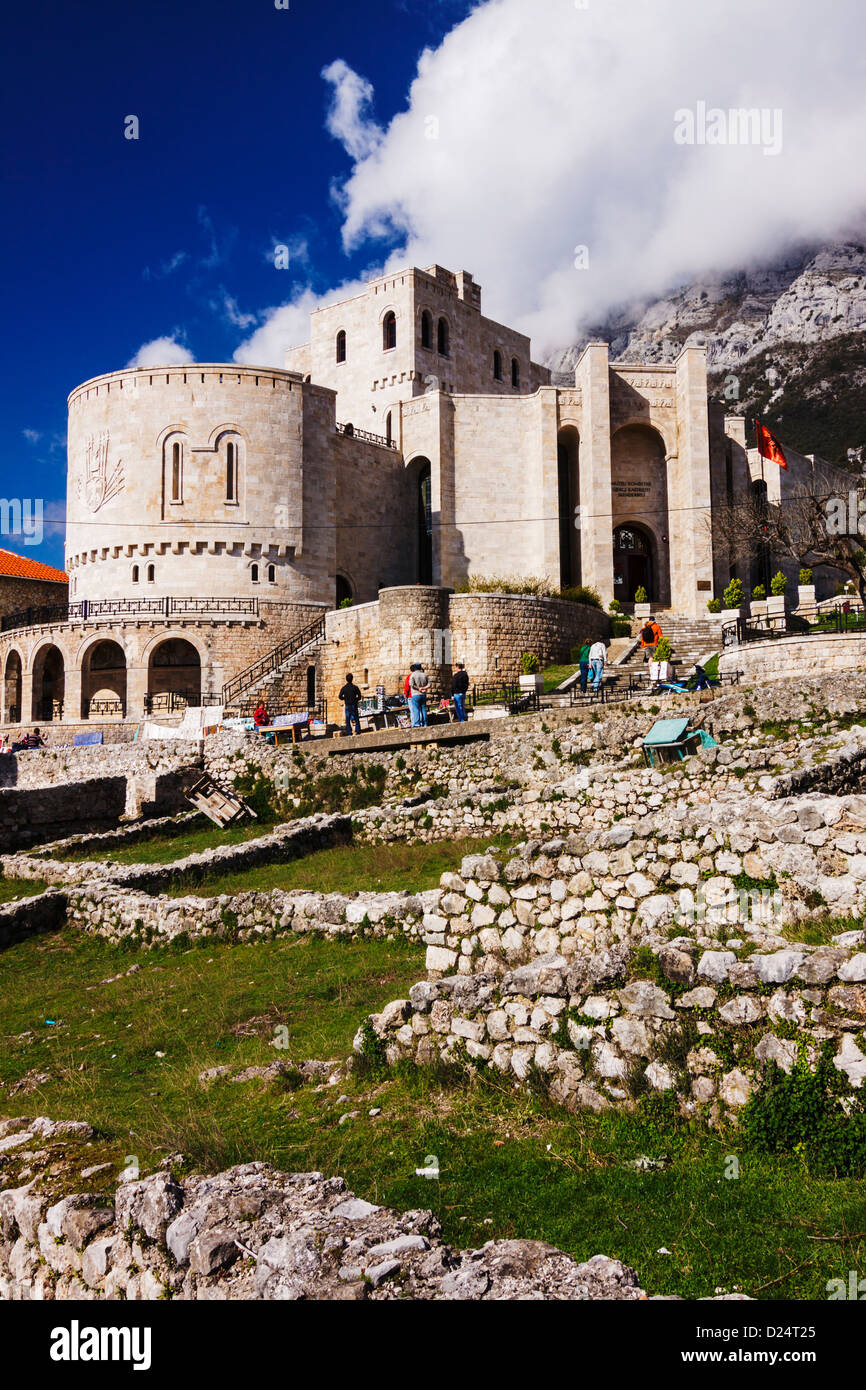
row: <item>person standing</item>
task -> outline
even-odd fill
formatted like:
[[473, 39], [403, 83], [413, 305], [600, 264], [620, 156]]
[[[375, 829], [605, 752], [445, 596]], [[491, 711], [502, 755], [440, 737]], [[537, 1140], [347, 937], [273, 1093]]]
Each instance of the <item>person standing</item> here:
[[655, 650], [662, 636], [662, 629], [651, 615], [646, 621], [641, 631], [640, 636], [641, 647], [644, 654], [643, 658], [645, 663], [654, 658]]
[[459, 722], [467, 722], [466, 705], [466, 697], [469, 687], [469, 678], [463, 662], [457, 662], [456, 669], [452, 681], [452, 695], [455, 711]]
[[427, 727], [427, 696], [429, 689], [429, 679], [421, 663], [416, 663], [410, 678], [410, 695], [411, 727]]
[[580, 645], [578, 655], [578, 659], [580, 674], [580, 689], [582, 694], [586, 694], [590, 668], [590, 653], [591, 643], [585, 638]]
[[360, 688], [353, 682], [353, 673], [347, 673], [346, 682], [339, 692], [338, 698], [345, 704], [345, 715], [346, 735], [352, 736], [354, 723], [354, 733], [360, 736], [361, 732], [359, 713], [359, 705], [362, 695]]
[[603, 677], [606, 660], [606, 644], [600, 637], [590, 646], [589, 655], [593, 691], [598, 694]]

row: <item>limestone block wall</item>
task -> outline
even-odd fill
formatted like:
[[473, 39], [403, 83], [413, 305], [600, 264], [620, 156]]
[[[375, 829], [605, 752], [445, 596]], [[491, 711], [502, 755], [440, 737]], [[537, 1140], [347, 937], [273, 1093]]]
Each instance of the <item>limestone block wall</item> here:
[[51, 606], [66, 603], [68, 594], [68, 584], [64, 582], [47, 581], [19, 578], [7, 575], [0, 575], [0, 617], [19, 613], [35, 607]]
[[722, 674], [739, 670], [745, 680], [800, 680], [817, 670], [830, 674], [861, 668], [866, 664], [866, 638], [862, 634], [829, 633], [806, 637], [788, 637], [762, 642], [748, 643], [735, 648], [726, 649], [720, 657], [719, 669]]
[[482, 684], [516, 681], [523, 652], [534, 652], [543, 664], [568, 659], [571, 650], [585, 636], [591, 638], [609, 633], [609, 620], [601, 610], [560, 600], [534, 599], [518, 595], [454, 594], [441, 587], [413, 585], [381, 591], [378, 602], [328, 614], [326, 630], [327, 644], [316, 656], [321, 685], [329, 704], [335, 700], [347, 672], [351, 671], [366, 694], [374, 695], [376, 684], [384, 684], [388, 695], [401, 690], [410, 662], [422, 660], [435, 687], [449, 693], [454, 662], [464, 660], [472, 682]]

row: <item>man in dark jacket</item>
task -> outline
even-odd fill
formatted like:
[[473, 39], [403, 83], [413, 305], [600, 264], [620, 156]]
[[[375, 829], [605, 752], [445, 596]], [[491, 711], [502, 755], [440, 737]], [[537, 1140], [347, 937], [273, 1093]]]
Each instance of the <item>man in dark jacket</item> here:
[[469, 687], [469, 678], [463, 662], [457, 662], [455, 672], [452, 679], [452, 695], [455, 711], [459, 722], [467, 722], [466, 705], [466, 697]]
[[346, 732], [350, 737], [353, 733], [353, 723], [355, 733], [360, 735], [361, 731], [358, 707], [363, 694], [360, 689], [353, 681], [353, 673], [347, 673], [346, 682], [339, 693], [339, 698], [345, 705], [345, 716]]

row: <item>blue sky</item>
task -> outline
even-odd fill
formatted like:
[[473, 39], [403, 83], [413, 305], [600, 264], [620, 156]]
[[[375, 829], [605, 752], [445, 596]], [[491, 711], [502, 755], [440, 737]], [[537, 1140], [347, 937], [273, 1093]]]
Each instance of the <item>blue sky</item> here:
[[[279, 11], [272, 0], [89, 0], [75, 5], [33, 0], [3, 12], [4, 79], [0, 89], [0, 301], [5, 339], [0, 408], [4, 442], [0, 496], [43, 499], [47, 518], [62, 517], [65, 482], [65, 397], [80, 382], [133, 361], [234, 360], [281, 366], [283, 347], [306, 340], [309, 312], [317, 300], [352, 293], [370, 276], [406, 263], [469, 269], [483, 288], [485, 313], [532, 335], [536, 358], [575, 341], [612, 308], [634, 309], [695, 275], [758, 266], [793, 245], [866, 228], [866, 13], [861, 0], [727, 0], [724, 6], [669, 0], [295, 0]], [[676, 139], [682, 115], [706, 106], [778, 112], [778, 140], [722, 147]], [[39, 548], [0, 535], [1, 545], [62, 565], [62, 521], [56, 520]], [[289, 269], [274, 266], [274, 244], [291, 248]], [[141, 123], [137, 141], [123, 138], [130, 114]]]
[[[339, 57], [356, 66], [376, 85], [376, 110], [386, 117], [401, 104], [420, 52], [471, 8], [465, 4], [352, 3], [291, 0], [290, 11], [277, 11], [271, 0], [148, 0], [140, 5], [94, 0], [72, 6], [35, 0], [4, 10], [4, 81], [0, 90], [2, 197], [0, 276], [6, 343], [0, 410], [3, 428], [2, 495], [41, 497], [52, 516], [65, 495], [65, 402], [70, 389], [87, 378], [125, 365], [144, 342], [168, 335], [187, 345], [197, 360], [229, 360], [251, 326], [245, 318], [289, 297], [301, 282], [323, 291], [366, 266], [364, 250], [347, 255], [340, 244], [340, 213], [330, 197], [330, 183], [349, 171], [348, 155], [324, 127], [329, 92], [320, 70]], [[24, 547], [18, 537], [0, 538], [10, 548], [62, 566], [62, 526], [53, 524], [42, 547]], [[301, 251], [295, 263], [278, 272], [268, 253], [275, 241]], [[139, 140], [124, 139], [124, 119], [139, 116]]]

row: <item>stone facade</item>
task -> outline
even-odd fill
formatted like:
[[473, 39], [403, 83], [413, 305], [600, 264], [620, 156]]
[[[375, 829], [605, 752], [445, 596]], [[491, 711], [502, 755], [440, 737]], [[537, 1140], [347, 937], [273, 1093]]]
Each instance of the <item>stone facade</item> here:
[[[348, 597], [358, 606], [354, 619], [329, 620], [329, 654], [291, 667], [286, 687], [294, 701], [336, 692], [339, 666], [365, 669], [367, 686], [390, 685], [404, 664], [380, 655], [394, 594], [420, 584], [418, 629], [444, 630], [442, 592], [462, 587], [468, 576], [539, 578], [552, 587], [590, 586], [603, 600], [631, 601], [642, 586], [654, 605], [697, 617], [730, 577], [728, 562], [711, 530], [714, 510], [744, 494], [751, 482], [743, 422], [708, 402], [706, 350], [688, 345], [671, 365], [611, 364], [605, 343], [589, 343], [565, 385], [532, 360], [529, 338], [481, 314], [481, 290], [468, 272], [435, 266], [379, 277], [358, 296], [312, 314], [310, 344], [289, 350], [284, 371], [219, 363], [127, 369], [86, 381], [69, 395], [67, 570], [71, 580], [69, 622], [23, 628], [0, 637], [4, 721], [140, 720], [151, 696], [220, 703], [222, 687]], [[564, 604], [547, 610], [539, 633], [524, 606], [510, 642], [492, 596], [489, 608], [453, 600], [450, 632], [481, 680], [512, 679], [521, 650], [566, 657], [582, 626]], [[363, 610], [382, 594], [378, 616]], [[493, 665], [479, 655], [483, 638]]]

